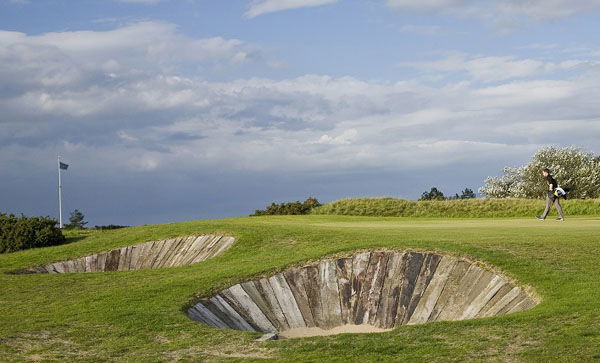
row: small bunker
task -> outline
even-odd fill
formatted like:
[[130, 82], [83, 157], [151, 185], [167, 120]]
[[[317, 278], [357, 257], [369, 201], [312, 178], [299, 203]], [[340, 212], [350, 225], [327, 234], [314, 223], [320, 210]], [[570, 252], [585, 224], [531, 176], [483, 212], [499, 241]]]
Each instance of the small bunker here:
[[144, 269], [152, 269], [188, 265], [203, 261], [219, 255], [231, 247], [234, 241], [233, 237], [209, 235], [192, 236], [146, 242], [70, 260], [56, 262], [19, 271], [19, 273], [71, 273], [113, 271], [122, 271]]
[[202, 300], [187, 310], [189, 317], [212, 327], [279, 334], [284, 337], [323, 335], [323, 330], [335, 332], [373, 332], [386, 330], [402, 325], [420, 324], [428, 322], [460, 320], [507, 314], [528, 309], [536, 305], [536, 300], [523, 289], [514, 285], [498, 274], [468, 261], [432, 253], [376, 251], [356, 254], [350, 257], [323, 261], [317, 264], [298, 268], [292, 268], [270, 277], [234, 285], [207, 299]]

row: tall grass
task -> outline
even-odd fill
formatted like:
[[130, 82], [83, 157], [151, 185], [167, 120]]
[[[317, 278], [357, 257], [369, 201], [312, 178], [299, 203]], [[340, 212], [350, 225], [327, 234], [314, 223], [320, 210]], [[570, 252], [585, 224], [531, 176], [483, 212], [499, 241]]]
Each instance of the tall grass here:
[[[504, 217], [518, 217], [535, 216], [541, 214], [545, 206], [545, 201], [530, 199], [467, 199], [432, 201], [414, 201], [386, 197], [382, 198], [353, 198], [340, 200], [325, 204], [312, 210], [312, 214], [331, 215], [376, 216], [421, 217], [477, 218]], [[600, 199], [590, 199], [588, 200], [562, 200], [561, 205], [566, 216], [577, 215], [600, 215]], [[555, 215], [556, 211], [553, 207], [550, 215]]]

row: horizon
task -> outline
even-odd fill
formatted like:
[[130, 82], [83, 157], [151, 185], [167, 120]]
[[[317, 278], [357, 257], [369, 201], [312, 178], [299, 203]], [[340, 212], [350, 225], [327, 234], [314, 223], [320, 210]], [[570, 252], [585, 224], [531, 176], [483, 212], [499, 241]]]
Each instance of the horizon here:
[[574, 146], [600, 154], [600, 106], [596, 99], [600, 89], [600, 46], [597, 21], [600, 5], [597, 0], [555, 1], [467, 1], [245, 0], [223, 2], [155, 0], [65, 1], [0, 0], [0, 213], [58, 216], [56, 155], [70, 167], [63, 172], [63, 223], [74, 209], [82, 211], [90, 225], [138, 225], [247, 215], [270, 204], [316, 197], [321, 203], [347, 198], [386, 196], [414, 200], [434, 186], [449, 196], [468, 188], [477, 192], [486, 177], [500, 175], [503, 167], [524, 165], [543, 146]]

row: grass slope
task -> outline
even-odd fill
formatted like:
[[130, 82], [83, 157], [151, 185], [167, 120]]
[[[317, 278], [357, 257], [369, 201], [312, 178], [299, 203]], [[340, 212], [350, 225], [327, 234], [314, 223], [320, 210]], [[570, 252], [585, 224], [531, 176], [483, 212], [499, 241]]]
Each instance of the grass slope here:
[[[70, 244], [0, 255], [0, 361], [55, 360], [105, 361], [114, 360], [136, 361], [261, 359], [266, 358], [288, 361], [368, 361], [397, 360], [401, 361], [490, 360], [580, 361], [600, 360], [600, 217], [576, 217], [562, 223], [551, 220], [542, 222], [532, 219], [427, 219], [333, 216], [276, 216], [190, 222], [70, 234]], [[401, 327], [383, 334], [352, 334], [260, 343], [253, 341], [259, 334], [209, 328], [188, 319], [181, 309], [198, 295], [208, 295], [237, 282], [276, 271], [296, 263], [346, 251], [374, 248], [417, 249], [443, 252], [490, 263], [521, 283], [534, 287], [543, 300], [535, 309], [507, 316], [458, 322], [447, 322]], [[226, 233], [239, 238], [230, 250], [215, 259], [190, 266], [155, 270], [55, 275], [9, 275], [7, 271], [160, 238], [203, 233]]]
[[[384, 198], [349, 198], [325, 204], [312, 210], [312, 214], [333, 215], [376, 216], [419, 217], [435, 217], [454, 218], [477, 217], [489, 218], [500, 217], [524, 217], [540, 215], [545, 207], [545, 201], [530, 199], [466, 199], [435, 201], [412, 201], [386, 197]], [[565, 215], [572, 216], [600, 215], [600, 199], [590, 199], [586, 200], [560, 200]]]

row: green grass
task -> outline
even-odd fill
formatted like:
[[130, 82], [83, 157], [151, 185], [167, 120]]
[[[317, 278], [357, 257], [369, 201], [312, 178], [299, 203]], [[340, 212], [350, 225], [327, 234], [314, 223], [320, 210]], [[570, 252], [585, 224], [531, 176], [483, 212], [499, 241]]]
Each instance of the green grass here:
[[[545, 207], [545, 201], [532, 199], [467, 199], [432, 201], [413, 201], [386, 197], [384, 198], [353, 198], [340, 200], [325, 204], [312, 210], [312, 214], [333, 215], [413, 217], [467, 218], [525, 217], [538, 215], [542, 213]], [[600, 215], [600, 199], [590, 199], [586, 200], [561, 200], [561, 204], [566, 215], [573, 216], [579, 216]]]
[[[531, 218], [490, 219], [486, 218], [458, 219], [365, 217], [312, 215], [308, 216], [276, 216], [188, 222], [113, 230], [69, 233], [70, 244], [0, 255], [0, 361], [54, 360], [109, 361], [141, 361], [258, 359], [267, 358], [288, 361], [458, 361], [592, 361], [600, 358], [600, 217], [575, 217], [563, 223], [552, 220], [541, 222]], [[522, 284], [532, 286], [543, 301], [534, 309], [506, 316], [475, 320], [406, 326], [382, 334], [353, 334], [259, 343], [254, 341], [260, 334], [210, 328], [188, 319], [181, 309], [198, 296], [206, 296], [232, 284], [283, 269], [292, 264], [342, 252], [376, 248], [413, 249], [436, 251], [481, 261], [494, 265]], [[4, 272], [160, 238], [201, 233], [227, 233], [238, 238], [233, 247], [218, 258], [190, 266], [155, 270], [57, 275], [12, 275]]]

